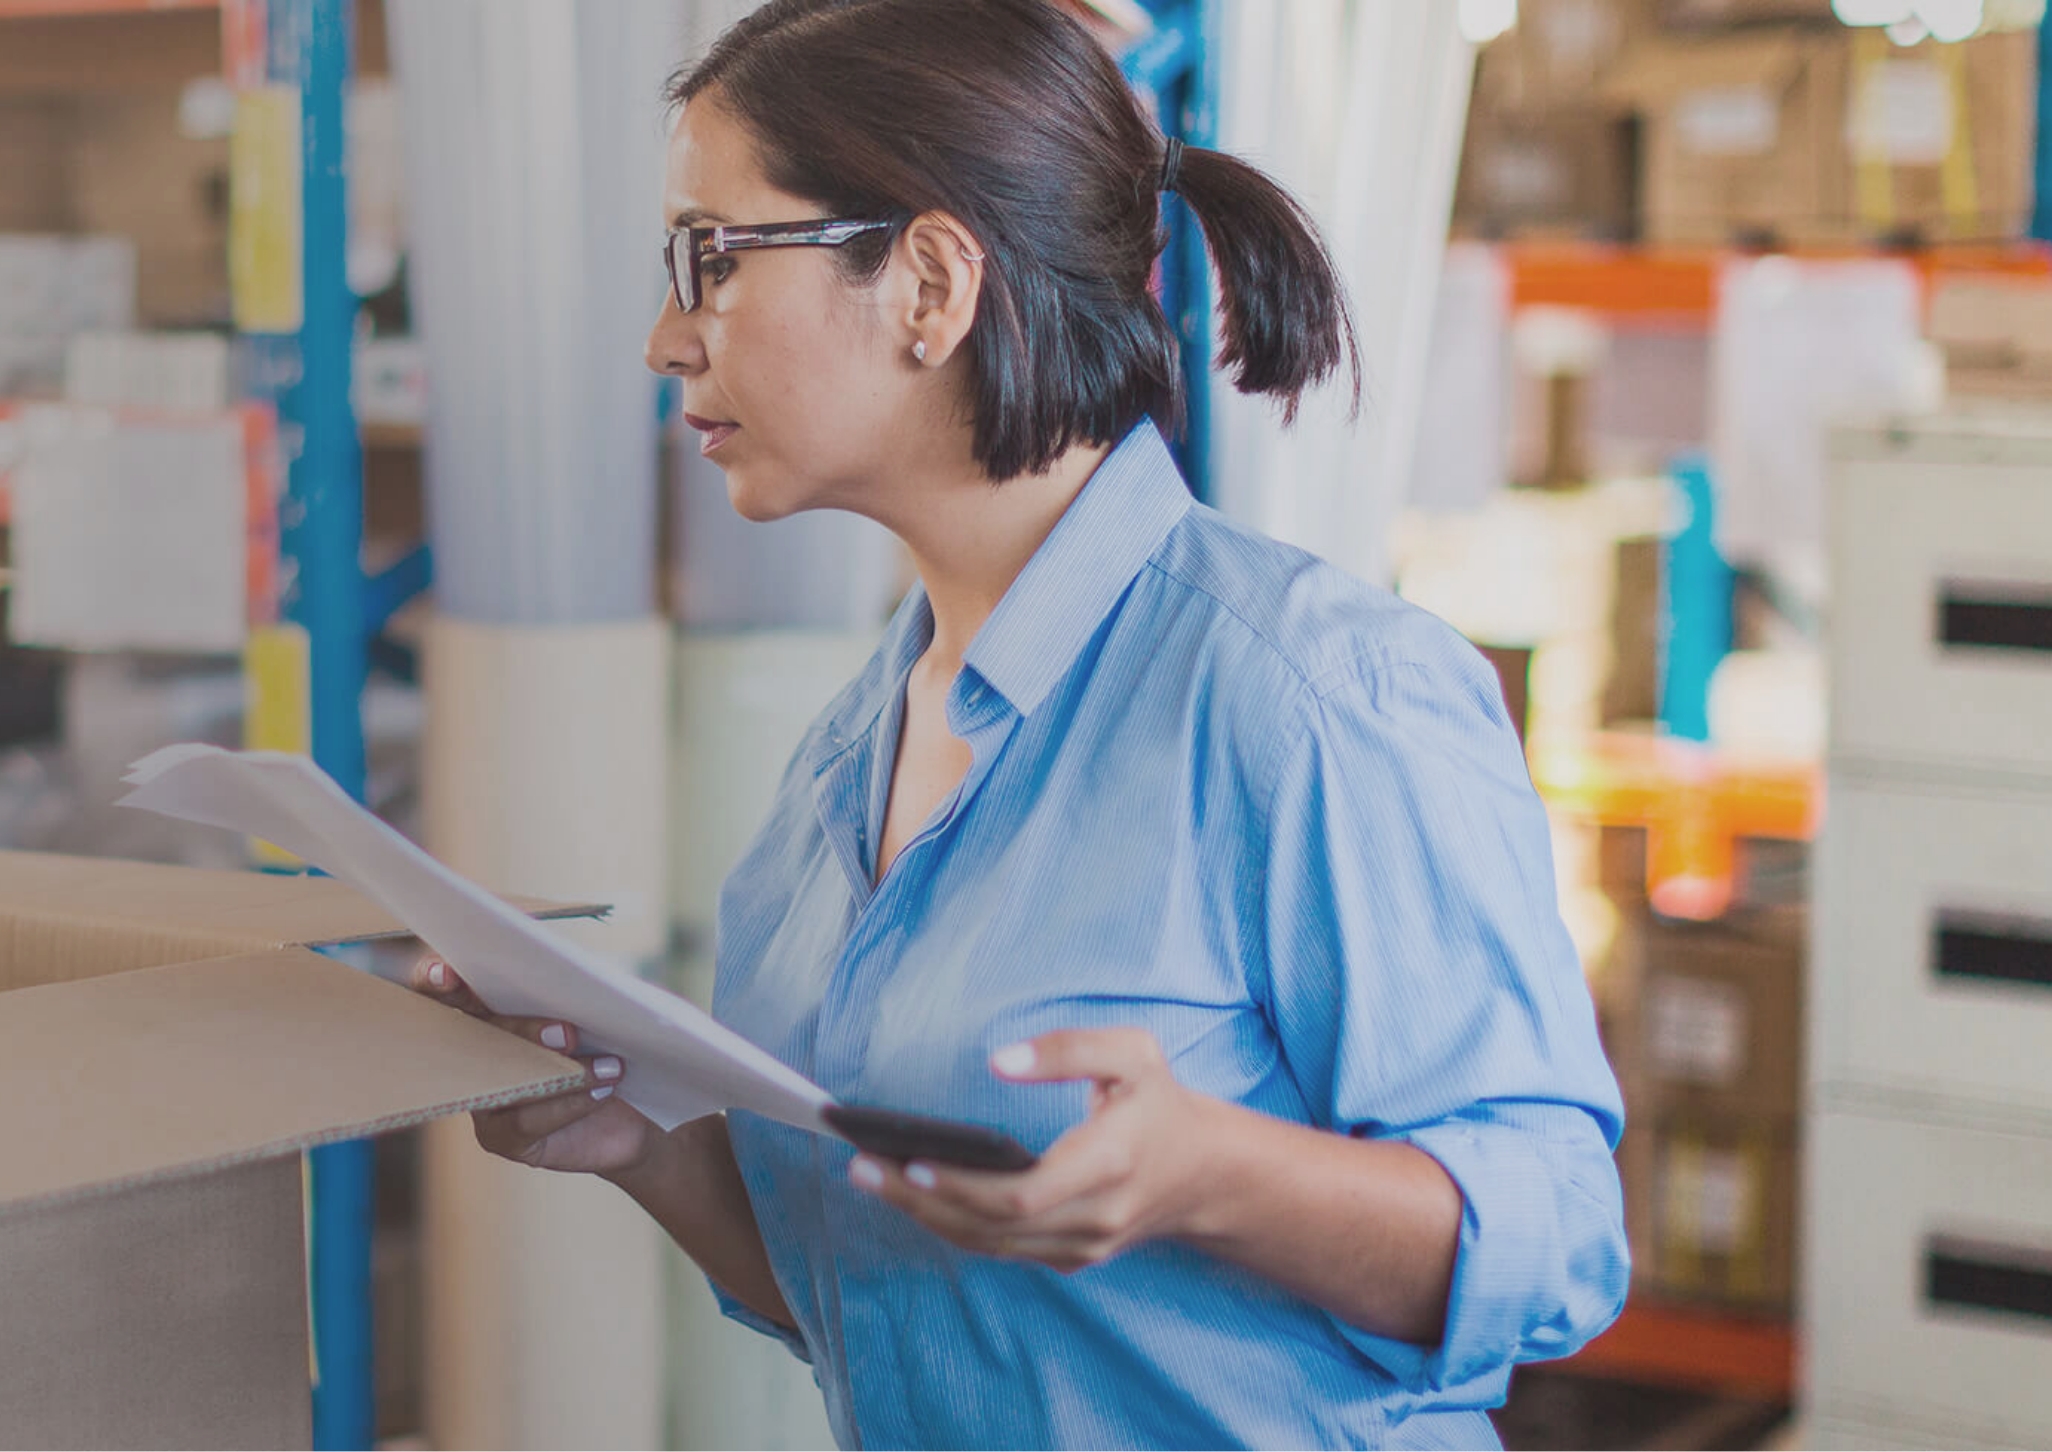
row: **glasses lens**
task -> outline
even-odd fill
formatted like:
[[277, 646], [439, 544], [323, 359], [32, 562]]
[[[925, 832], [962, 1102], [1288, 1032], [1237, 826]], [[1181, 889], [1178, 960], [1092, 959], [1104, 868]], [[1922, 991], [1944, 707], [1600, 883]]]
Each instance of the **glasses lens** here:
[[697, 272], [689, 231], [680, 231], [667, 236], [665, 247], [665, 258], [675, 300], [680, 311], [691, 313], [698, 305]]

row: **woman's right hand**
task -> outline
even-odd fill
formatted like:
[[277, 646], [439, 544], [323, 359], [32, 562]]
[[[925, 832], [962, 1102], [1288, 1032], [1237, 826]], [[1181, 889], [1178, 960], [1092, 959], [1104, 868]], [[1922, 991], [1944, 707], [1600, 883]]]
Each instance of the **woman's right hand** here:
[[587, 1082], [574, 1090], [505, 1108], [472, 1113], [478, 1142], [490, 1152], [534, 1167], [617, 1177], [640, 1168], [662, 1137], [653, 1123], [615, 1094], [626, 1070], [617, 1056], [579, 1056], [577, 1028], [555, 1020], [494, 1015], [446, 962], [430, 955], [417, 961], [412, 972], [413, 989], [549, 1049], [584, 1059]]

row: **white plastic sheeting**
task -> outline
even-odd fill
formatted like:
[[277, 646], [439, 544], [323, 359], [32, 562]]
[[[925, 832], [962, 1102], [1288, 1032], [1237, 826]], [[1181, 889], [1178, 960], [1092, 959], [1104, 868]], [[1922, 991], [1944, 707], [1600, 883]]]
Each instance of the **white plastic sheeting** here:
[[1817, 260], [1769, 257], [1729, 261], [1720, 272], [1712, 342], [1711, 443], [1719, 548], [1735, 562], [1766, 567], [1785, 583], [1810, 595], [1821, 584], [1827, 436], [1832, 425], [1935, 404], [1943, 381], [1921, 340], [1921, 291], [1914, 268], [1897, 259]]
[[403, 93], [413, 308], [429, 377], [427, 480], [440, 609], [457, 618], [496, 624], [585, 623], [636, 618], [651, 609], [656, 555], [656, 382], [643, 366], [643, 342], [661, 299], [662, 78], [689, 51], [714, 4], [659, 0], [393, 0], [389, 13], [395, 67]]
[[1472, 48], [1460, 37], [1456, 6], [1408, 0], [1221, 0], [1222, 33], [1213, 40], [1222, 62], [1219, 145], [1264, 167], [1303, 201], [1324, 230], [1349, 288], [1361, 341], [1367, 394], [1359, 423], [1350, 425], [1340, 389], [1309, 396], [1294, 429], [1284, 432], [1269, 404], [1237, 395], [1223, 376], [1215, 382], [1211, 474], [1215, 502], [1231, 514], [1375, 581], [1387, 578], [1389, 526], [1410, 488], [1438, 286], [1472, 72]]

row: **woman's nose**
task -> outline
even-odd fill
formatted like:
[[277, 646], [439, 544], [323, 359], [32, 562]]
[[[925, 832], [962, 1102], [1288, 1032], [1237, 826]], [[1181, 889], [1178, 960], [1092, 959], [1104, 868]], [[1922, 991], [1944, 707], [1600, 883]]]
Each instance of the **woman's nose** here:
[[647, 366], [656, 373], [668, 376], [688, 374], [703, 365], [703, 347], [691, 317], [677, 306], [673, 294], [666, 288], [660, 310], [648, 336], [644, 355]]

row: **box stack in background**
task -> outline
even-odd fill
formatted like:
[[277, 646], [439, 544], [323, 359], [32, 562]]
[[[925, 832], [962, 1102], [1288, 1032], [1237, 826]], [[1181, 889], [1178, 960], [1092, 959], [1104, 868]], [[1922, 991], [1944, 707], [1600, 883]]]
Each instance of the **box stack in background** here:
[[1479, 64], [1453, 222], [1458, 236], [1631, 240], [1684, 245], [1833, 246], [1862, 243], [1991, 241], [2024, 236], [2031, 211], [2036, 119], [2036, 36], [2029, 29], [1991, 30], [1962, 42], [1897, 45], [1880, 28], [1841, 25], [1829, 0], [1525, 0], [1517, 28], [1484, 48]]
[[1985, 408], [1895, 426], [1842, 430], [1833, 439], [1830, 811], [1818, 858], [1803, 1312], [1813, 1446], [2047, 1446], [2052, 1432], [2052, 1092], [2052, 672], [2052, 410]]
[[1651, 11], [1638, 0], [1524, 0], [1518, 26], [1483, 50], [1479, 58], [1455, 200], [1455, 231], [1481, 237], [1551, 236], [1627, 241], [1636, 234], [1636, 133], [1628, 109], [1606, 96], [1605, 82], [1651, 28]]
[[[1615, 888], [1623, 917], [1606, 980], [1605, 1037], [1626, 1100], [1628, 1123], [1620, 1155], [1636, 1293], [1678, 1303], [1778, 1316], [1790, 1314], [1794, 1287], [1796, 1178], [1800, 1161], [1799, 1102], [1806, 911], [1799, 906], [1740, 906], [1713, 922], [1662, 919], [1645, 906], [1638, 886]], [[1607, 828], [1605, 844], [1642, 834]]]

